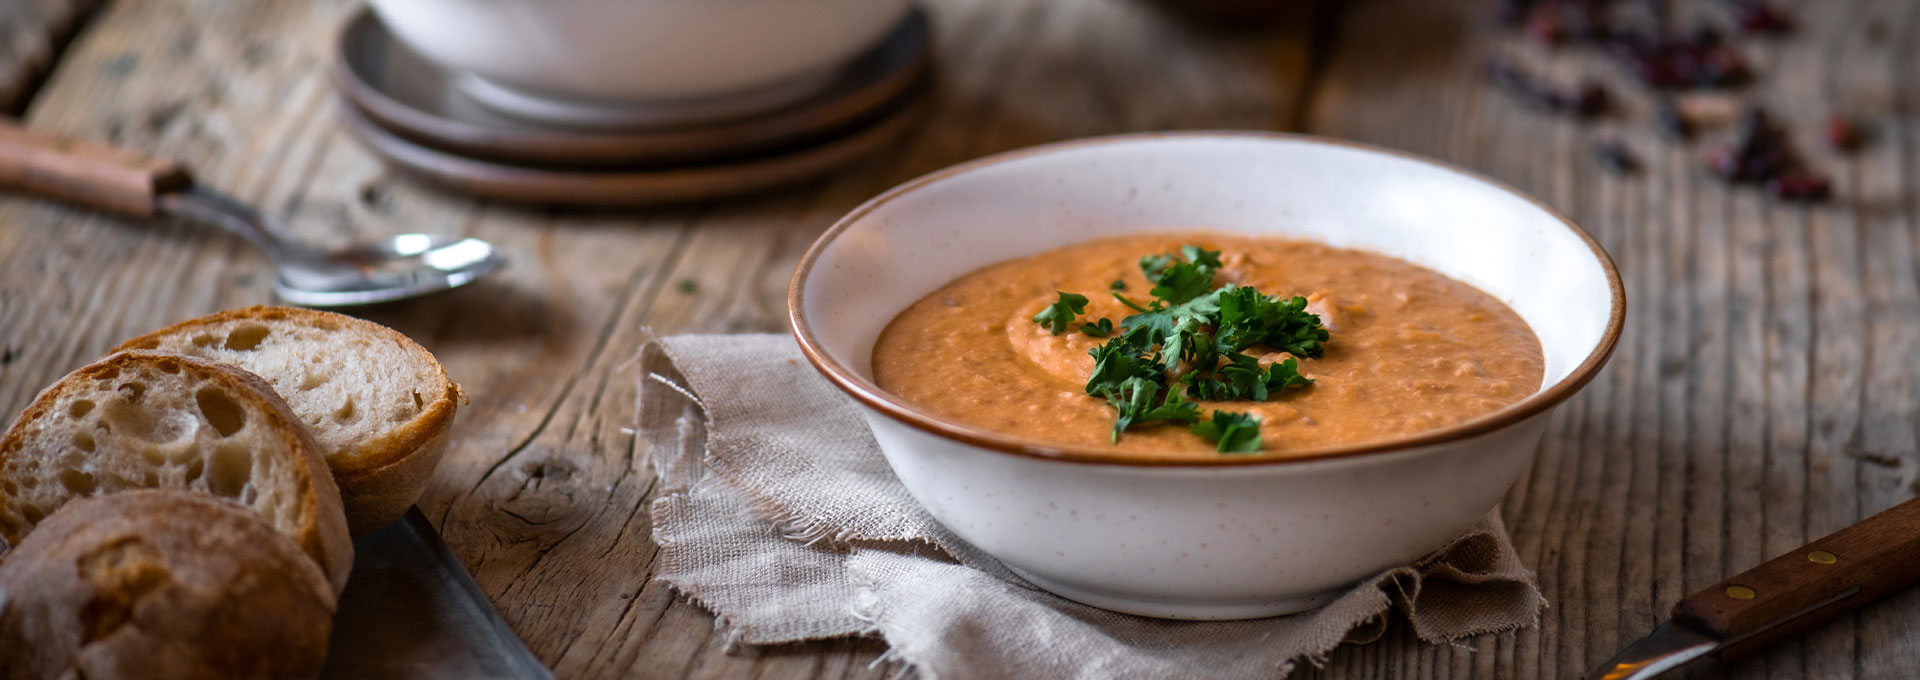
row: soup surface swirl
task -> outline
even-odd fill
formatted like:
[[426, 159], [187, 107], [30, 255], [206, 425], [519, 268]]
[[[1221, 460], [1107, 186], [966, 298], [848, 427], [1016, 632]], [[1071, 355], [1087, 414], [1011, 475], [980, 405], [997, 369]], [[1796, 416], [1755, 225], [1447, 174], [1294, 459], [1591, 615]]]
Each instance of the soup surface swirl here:
[[[935, 416], [1041, 443], [1101, 448], [1126, 457], [1177, 459], [1220, 456], [1213, 444], [1176, 424], [1130, 428], [1112, 443], [1113, 408], [1082, 390], [1094, 363], [1089, 350], [1105, 341], [1074, 330], [1057, 335], [1031, 320], [1063, 291], [1089, 297], [1083, 320], [1109, 319], [1117, 326], [1131, 311], [1109, 293], [1116, 280], [1135, 301], [1152, 298], [1138, 262], [1143, 255], [1176, 252], [1186, 243], [1221, 252], [1216, 284], [1233, 283], [1282, 297], [1303, 296], [1331, 334], [1321, 358], [1299, 358], [1300, 373], [1316, 381], [1311, 387], [1286, 389], [1268, 401], [1200, 402], [1203, 414], [1219, 410], [1254, 413], [1261, 421], [1265, 456], [1392, 439], [1454, 424], [1496, 411], [1537, 391], [1544, 375], [1540, 340], [1516, 313], [1486, 292], [1427, 269], [1390, 256], [1307, 241], [1203, 232], [1127, 236], [1090, 241], [988, 266], [960, 277], [907, 307], [884, 329], [874, 349], [872, 367], [879, 386]], [[1287, 357], [1256, 346], [1245, 351], [1266, 363]]]

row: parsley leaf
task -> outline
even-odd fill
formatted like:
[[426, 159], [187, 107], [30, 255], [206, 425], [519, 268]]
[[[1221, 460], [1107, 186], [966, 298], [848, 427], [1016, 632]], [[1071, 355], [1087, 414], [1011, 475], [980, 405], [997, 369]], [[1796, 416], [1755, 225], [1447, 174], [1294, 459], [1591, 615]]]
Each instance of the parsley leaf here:
[[1216, 443], [1220, 453], [1246, 453], [1260, 451], [1262, 440], [1259, 430], [1260, 423], [1257, 417], [1246, 413], [1237, 413], [1215, 410], [1210, 420], [1193, 422], [1190, 429], [1194, 433]]
[[1124, 279], [1116, 279], [1109, 284], [1109, 289], [1115, 291], [1119, 291], [1127, 289]]
[[1217, 343], [1222, 353], [1235, 352], [1253, 345], [1262, 345], [1300, 357], [1319, 358], [1325, 352], [1320, 343], [1327, 341], [1330, 335], [1317, 315], [1305, 311], [1307, 299], [1297, 296], [1284, 301], [1275, 296], [1266, 296], [1251, 287], [1228, 286], [1217, 295], [1219, 317], [1216, 333]]
[[1156, 254], [1144, 256], [1139, 260], [1139, 266], [1149, 283], [1159, 283], [1166, 270], [1179, 262], [1172, 254]]
[[1137, 377], [1126, 380], [1119, 390], [1107, 396], [1107, 402], [1118, 412], [1112, 432], [1112, 440], [1117, 442], [1121, 432], [1134, 426], [1163, 421], [1185, 423], [1195, 422], [1198, 417], [1198, 406], [1193, 402], [1184, 400], [1177, 390], [1165, 389], [1165, 396], [1156, 406], [1153, 399], [1164, 387], [1149, 378]]
[[1095, 366], [1085, 387], [1085, 392], [1090, 395], [1105, 397], [1120, 392], [1127, 381], [1134, 378], [1143, 378], [1164, 383], [1165, 377], [1158, 367], [1158, 358], [1152, 351], [1143, 351], [1121, 337], [1090, 349], [1089, 354], [1094, 358]]
[[[1080, 325], [1083, 334], [1111, 338], [1089, 352], [1095, 364], [1084, 391], [1105, 400], [1116, 412], [1113, 438], [1133, 427], [1156, 422], [1190, 423], [1194, 432], [1216, 443], [1222, 453], [1259, 451], [1261, 444], [1258, 418], [1249, 414], [1215, 411], [1212, 420], [1200, 421], [1198, 405], [1187, 398], [1211, 401], [1265, 401], [1287, 388], [1310, 386], [1314, 381], [1301, 375], [1296, 357], [1319, 358], [1330, 336], [1317, 315], [1306, 312], [1307, 301], [1302, 296], [1284, 299], [1231, 283], [1214, 288], [1215, 272], [1222, 266], [1221, 253], [1186, 244], [1178, 252], [1143, 256], [1138, 265], [1152, 286], [1152, 299], [1144, 304], [1121, 293], [1125, 283], [1115, 280], [1111, 295], [1136, 313], [1122, 318], [1117, 337], [1108, 318]], [[1256, 358], [1241, 351], [1257, 345], [1293, 355], [1263, 367]]]
[[1213, 290], [1214, 268], [1196, 263], [1183, 263], [1167, 267], [1156, 280], [1156, 285], [1150, 293], [1170, 305], [1179, 305], [1207, 294]]
[[1268, 389], [1272, 391], [1278, 391], [1287, 387], [1312, 385], [1315, 381], [1299, 374], [1297, 362], [1294, 358], [1290, 357], [1282, 361], [1272, 363], [1268, 368], [1268, 374], [1265, 381]]
[[1088, 300], [1085, 296], [1057, 291], [1058, 299], [1033, 317], [1033, 321], [1050, 330], [1056, 336], [1064, 333], [1075, 318], [1083, 312]]
[[1189, 262], [1205, 266], [1217, 270], [1223, 266], [1219, 257], [1222, 251], [1209, 251], [1190, 244], [1182, 246], [1181, 253]]

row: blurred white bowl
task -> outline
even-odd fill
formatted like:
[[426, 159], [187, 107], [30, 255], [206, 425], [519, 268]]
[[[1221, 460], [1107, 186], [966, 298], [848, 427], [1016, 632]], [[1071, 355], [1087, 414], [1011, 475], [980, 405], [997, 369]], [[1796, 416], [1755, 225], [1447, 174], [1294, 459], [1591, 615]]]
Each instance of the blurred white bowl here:
[[[864, 204], [826, 231], [800, 261], [789, 291], [790, 321], [804, 353], [825, 376], [863, 406], [878, 443], [905, 487], [940, 523], [1042, 587], [1070, 599], [1124, 612], [1167, 618], [1222, 619], [1272, 616], [1317, 607], [1353, 582], [1418, 558], [1457, 536], [1496, 505], [1530, 461], [1552, 410], [1586, 384], [1606, 362], [1622, 329], [1625, 299], [1618, 273], [1600, 246], [1577, 226], [1534, 200], [1480, 175], [1402, 153], [1298, 135], [1203, 132], [1123, 136], [1062, 143], [986, 158], [915, 179]], [[1495, 413], [1406, 438], [1265, 456], [1157, 462], [1124, 457], [1098, 447], [1055, 447], [944, 420], [881, 390], [872, 380], [871, 353], [881, 330], [901, 309], [958, 276], [994, 263], [1100, 237], [1191, 228], [1305, 238], [1397, 256], [1474, 285], [1509, 304], [1540, 336], [1546, 364], [1540, 391]]]
[[368, 0], [384, 25], [406, 44], [434, 63], [472, 75], [466, 90], [485, 103], [515, 115], [558, 124], [599, 125], [690, 123], [766, 110], [802, 98], [827, 83], [832, 70], [875, 43], [902, 20], [912, 0]]

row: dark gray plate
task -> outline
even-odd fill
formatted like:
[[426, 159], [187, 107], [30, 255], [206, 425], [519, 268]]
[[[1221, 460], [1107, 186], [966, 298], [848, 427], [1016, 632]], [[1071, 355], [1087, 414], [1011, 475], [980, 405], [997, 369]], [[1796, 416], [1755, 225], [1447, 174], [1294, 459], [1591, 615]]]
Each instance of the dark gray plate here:
[[370, 12], [363, 10], [341, 32], [334, 77], [345, 97], [360, 114], [396, 136], [452, 154], [501, 163], [570, 169], [655, 167], [722, 161], [797, 147], [846, 132], [883, 116], [912, 94], [931, 69], [931, 37], [927, 14], [917, 7], [878, 44], [840, 69], [832, 84], [802, 101], [765, 114], [689, 127], [592, 130], [543, 126], [498, 113], [471, 99], [456, 84], [458, 75], [421, 57], [398, 42]]

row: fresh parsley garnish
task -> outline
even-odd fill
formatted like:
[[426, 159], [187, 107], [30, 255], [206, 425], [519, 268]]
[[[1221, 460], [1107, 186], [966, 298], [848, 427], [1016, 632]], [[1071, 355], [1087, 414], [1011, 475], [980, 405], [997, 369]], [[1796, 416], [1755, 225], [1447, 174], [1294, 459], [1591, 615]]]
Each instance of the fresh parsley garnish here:
[[1218, 297], [1219, 318], [1215, 337], [1222, 353], [1240, 350], [1253, 345], [1262, 345], [1300, 357], [1319, 358], [1324, 352], [1319, 344], [1329, 339], [1329, 333], [1321, 325], [1318, 316], [1306, 312], [1307, 299], [1297, 296], [1283, 301], [1276, 297], [1265, 296], [1250, 287], [1224, 287]]
[[[1106, 400], [1116, 411], [1116, 419], [1111, 437], [1116, 443], [1121, 432], [1133, 426], [1157, 422], [1191, 423], [1196, 421], [1199, 413], [1197, 404], [1183, 399], [1177, 390], [1165, 390], [1162, 385], [1150, 378], [1134, 377], [1123, 382], [1119, 390], [1109, 393]], [[1155, 403], [1154, 394], [1164, 393], [1164, 397]]]
[[1312, 385], [1314, 381], [1298, 374], [1296, 359], [1290, 358], [1270, 364], [1263, 370], [1255, 358], [1244, 354], [1235, 353], [1226, 355], [1227, 363], [1214, 370], [1211, 379], [1201, 372], [1190, 373], [1181, 380], [1187, 385], [1189, 394], [1195, 398], [1216, 401], [1246, 400], [1266, 401], [1274, 394], [1288, 387]]
[[1124, 279], [1116, 279], [1109, 284], [1109, 289], [1115, 291], [1119, 291], [1127, 289]]
[[1194, 422], [1190, 428], [1192, 432], [1216, 443], [1218, 453], [1244, 453], [1260, 451], [1262, 444], [1258, 418], [1248, 413], [1237, 413], [1215, 410], [1210, 420]]
[[[1314, 381], [1299, 374], [1298, 358], [1320, 358], [1330, 335], [1317, 315], [1307, 312], [1305, 297], [1279, 298], [1233, 283], [1214, 287], [1215, 274], [1222, 265], [1219, 252], [1186, 245], [1179, 252], [1144, 256], [1138, 263], [1154, 298], [1144, 303], [1125, 296], [1120, 280], [1110, 287], [1115, 298], [1136, 313], [1121, 319], [1118, 336], [1107, 318], [1080, 325], [1081, 332], [1094, 337], [1112, 337], [1090, 351], [1095, 366], [1085, 387], [1087, 394], [1105, 399], [1116, 411], [1114, 439], [1127, 429], [1160, 422], [1191, 424], [1194, 432], [1215, 442], [1222, 453], [1258, 451], [1260, 446], [1259, 420], [1247, 414], [1216, 411], [1212, 420], [1200, 421], [1198, 405], [1188, 399], [1215, 401], [1267, 401], [1288, 388], [1311, 386]], [[1084, 309], [1085, 297], [1062, 292], [1060, 300], [1034, 319], [1057, 334]], [[1287, 358], [1263, 366], [1255, 357], [1242, 352], [1255, 346], [1288, 354]]]
[[1095, 360], [1095, 367], [1085, 387], [1085, 392], [1090, 395], [1105, 397], [1117, 394], [1128, 380], [1142, 377], [1161, 387], [1165, 386], [1166, 377], [1159, 368], [1157, 352], [1142, 354], [1140, 350], [1131, 344], [1115, 340], [1095, 347], [1089, 351]]
[[1049, 305], [1031, 319], [1057, 336], [1065, 332], [1076, 317], [1083, 312], [1088, 300], [1085, 296], [1058, 291], [1058, 300]]
[[1112, 334], [1114, 326], [1110, 319], [1102, 318], [1096, 321], [1086, 322], [1081, 325], [1079, 330], [1084, 334], [1094, 337], [1106, 337]]

